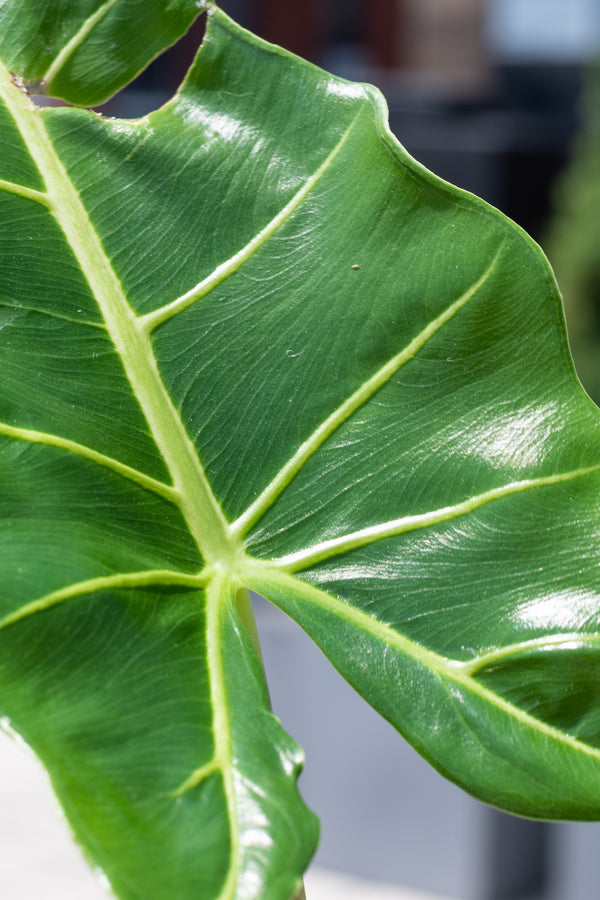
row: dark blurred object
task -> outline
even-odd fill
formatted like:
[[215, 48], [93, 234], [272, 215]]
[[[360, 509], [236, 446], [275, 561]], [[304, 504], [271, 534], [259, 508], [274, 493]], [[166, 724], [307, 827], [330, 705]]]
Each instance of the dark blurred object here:
[[256, 32], [271, 42], [276, 43], [307, 59], [314, 61], [320, 57], [325, 36], [325, 5], [319, 0], [305, 0], [301, 3], [295, 2], [282, 2], [282, 0], [255, 0], [255, 10]]
[[488, 810], [488, 839], [487, 868], [488, 876], [481, 900], [531, 900], [548, 897], [551, 888], [549, 868], [549, 834], [552, 826], [548, 823], [517, 818], [494, 810]]
[[[567, 82], [555, 104], [550, 91], [541, 103], [529, 91], [532, 69], [523, 66], [519, 71], [496, 71], [494, 84], [482, 97], [471, 99], [444, 97], [421, 97], [387, 91], [391, 129], [409, 152], [425, 166], [447, 181], [480, 196], [504, 212], [538, 240], [551, 211], [551, 194], [553, 183], [567, 163], [570, 144], [578, 124], [576, 105], [580, 72], [569, 69]], [[521, 81], [524, 86], [521, 94], [518, 85]], [[568, 95], [570, 103], [562, 102]]]
[[375, 65], [387, 70], [393, 69], [404, 61], [408, 50], [406, 41], [407, 19], [405, 7], [396, 0], [378, 0], [378, 2], [372, 3], [365, 24], [365, 31], [368, 50]]

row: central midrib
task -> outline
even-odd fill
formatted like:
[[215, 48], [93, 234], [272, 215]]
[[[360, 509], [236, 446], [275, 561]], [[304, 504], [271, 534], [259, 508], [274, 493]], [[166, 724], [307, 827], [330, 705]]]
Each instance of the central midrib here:
[[30, 153], [45, 181], [51, 211], [63, 232], [101, 310], [108, 333], [120, 358], [133, 392], [147, 420], [150, 431], [170, 473], [178, 498], [178, 504], [203, 557], [209, 562], [228, 563], [236, 556], [238, 543], [230, 533], [228, 524], [209, 484], [194, 447], [160, 376], [150, 338], [139, 324], [141, 320], [133, 312], [127, 301], [123, 288], [106, 254], [99, 236], [93, 226], [80, 197], [67, 172], [57, 155], [40, 113], [10, 81], [10, 74], [0, 66], [0, 93], [15, 121]]

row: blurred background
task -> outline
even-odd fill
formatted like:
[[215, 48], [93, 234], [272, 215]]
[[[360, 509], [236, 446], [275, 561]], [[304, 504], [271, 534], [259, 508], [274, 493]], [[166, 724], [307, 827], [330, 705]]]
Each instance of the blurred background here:
[[[392, 130], [413, 156], [444, 178], [485, 198], [517, 221], [543, 245], [555, 266], [565, 297], [571, 340], [580, 374], [592, 396], [600, 400], [600, 114], [600, 0], [368, 0], [221, 0], [221, 6], [242, 24], [339, 75], [378, 84], [388, 100]], [[274, 707], [288, 731], [306, 749], [307, 765], [301, 784], [306, 801], [320, 814], [323, 830], [317, 865], [443, 897], [471, 900], [589, 900], [599, 896], [596, 853], [600, 852], [600, 825], [536, 823], [509, 817], [477, 803], [438, 776], [339, 678], [319, 652], [294, 625], [267, 604], [257, 600], [257, 616]], [[158, 60], [132, 86], [105, 109], [111, 115], [138, 116], [165, 100], [179, 84], [201, 38], [201, 24], [193, 28], [181, 45]]]

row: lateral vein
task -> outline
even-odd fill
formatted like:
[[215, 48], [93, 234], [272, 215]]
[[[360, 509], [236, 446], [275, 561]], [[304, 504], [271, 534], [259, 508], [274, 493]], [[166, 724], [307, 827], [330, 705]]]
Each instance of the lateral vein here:
[[515, 643], [483, 652], [471, 659], [456, 664], [459, 669], [467, 675], [472, 676], [485, 668], [505, 662], [524, 654], [536, 651], [546, 651], [552, 648], [561, 649], [580, 648], [584, 646], [592, 648], [600, 646], [600, 633], [587, 633], [565, 632], [545, 636]]
[[321, 562], [383, 539], [429, 527], [463, 516], [493, 501], [518, 493], [571, 480], [599, 470], [600, 464], [584, 469], [538, 478], [512, 482], [471, 497], [458, 503], [420, 514], [406, 516], [367, 527], [320, 543], [310, 547], [273, 560], [273, 565], [288, 572], [296, 572]]
[[187, 308], [206, 295], [227, 278], [233, 274], [263, 246], [290, 217], [320, 180], [331, 165], [348, 139], [359, 113], [322, 164], [272, 220], [248, 242], [248, 244], [219, 266], [208, 276], [191, 289], [164, 307], [149, 313], [139, 319], [140, 326], [148, 333], [161, 324]]
[[93, 29], [119, 0], [106, 0], [96, 11], [85, 20], [78, 30], [64, 46], [54, 60], [41, 80], [40, 87], [45, 91], [61, 69], [62, 69], [77, 48], [81, 46]]
[[27, 604], [0, 620], [0, 630], [8, 627], [36, 613], [47, 610], [66, 601], [104, 590], [148, 587], [161, 585], [168, 586], [181, 586], [199, 589], [207, 583], [208, 575], [203, 572], [196, 575], [167, 570], [148, 570], [139, 572], [127, 573], [99, 577], [79, 582], [57, 590]]
[[147, 475], [142, 472], [77, 442], [51, 434], [34, 430], [14, 427], [0, 421], [0, 435], [28, 442], [49, 445], [80, 456], [111, 470], [146, 489], [161, 496], [170, 502], [178, 504], [179, 499], [178, 492], [173, 487]]
[[0, 190], [14, 194], [34, 201], [48, 208], [52, 207], [50, 199], [46, 193], [38, 190], [29, 188], [23, 185], [9, 181], [4, 179], [0, 179]]
[[246, 533], [275, 501], [280, 494], [299, 472], [306, 463], [331, 435], [375, 394], [379, 389], [385, 385], [400, 368], [414, 358], [433, 336], [466, 305], [488, 280], [497, 264], [502, 248], [501, 247], [487, 269], [475, 283], [419, 333], [405, 348], [395, 355], [323, 421], [307, 440], [302, 443], [295, 453], [258, 497], [231, 526], [232, 533], [242, 535]]
[[60, 321], [67, 322], [74, 325], [88, 327], [96, 329], [104, 332], [108, 331], [104, 323], [91, 321], [87, 319], [76, 319], [69, 316], [35, 307], [22, 305], [16, 306], [13, 304], [0, 301], [0, 307], [13, 311], [15, 313], [32, 313], [42, 316], [46, 316], [55, 321]]
[[178, 798], [189, 791], [194, 789], [213, 773], [221, 771], [221, 762], [215, 757], [207, 763], [193, 771], [191, 775], [170, 795], [174, 798]]
[[327, 609], [356, 627], [402, 652], [420, 664], [486, 700], [520, 723], [555, 741], [585, 754], [600, 763], [600, 750], [534, 717], [492, 691], [473, 678], [460, 661], [445, 657], [416, 643], [384, 622], [378, 621], [366, 613], [320, 589], [300, 581], [292, 575], [271, 570], [269, 564], [256, 565], [256, 580], [254, 587], [268, 597], [265, 589], [270, 585], [286, 589], [293, 594], [300, 595], [304, 601]]

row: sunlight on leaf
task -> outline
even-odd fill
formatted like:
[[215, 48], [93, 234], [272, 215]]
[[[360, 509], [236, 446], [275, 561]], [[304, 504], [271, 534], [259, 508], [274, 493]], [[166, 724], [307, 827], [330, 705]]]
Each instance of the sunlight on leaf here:
[[[210, 4], [207, 36], [181, 89], [168, 104], [143, 119], [121, 122], [75, 108], [36, 108], [10, 72], [81, 104], [115, 91], [185, 29], [202, 4], [148, 2], [134, 52], [128, 50], [140, 3], [82, 2], [56, 15], [25, 0], [4, 0], [0, 76], [0, 207], [2, 214], [0, 469], [3, 525], [0, 549], [0, 713], [43, 760], [78, 842], [122, 900], [291, 900], [317, 843], [318, 826], [296, 789], [304, 756], [271, 711], [246, 588], [255, 590], [287, 612], [311, 635], [346, 679], [441, 771], [477, 797], [513, 812], [548, 818], [600, 817], [600, 717], [597, 710], [600, 417], [576, 381], [567, 347], [558, 289], [542, 252], [519, 228], [485, 203], [440, 181], [411, 159], [388, 130], [386, 105], [375, 87], [348, 84], [252, 36]], [[100, 85], [98, 62], [109, 40], [114, 68]]]

